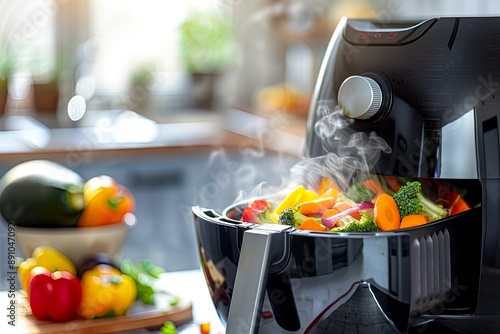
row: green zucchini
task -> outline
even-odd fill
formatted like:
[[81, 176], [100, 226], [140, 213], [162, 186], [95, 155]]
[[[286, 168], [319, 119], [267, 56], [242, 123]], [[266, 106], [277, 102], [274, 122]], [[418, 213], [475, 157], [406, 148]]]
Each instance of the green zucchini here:
[[46, 160], [32, 160], [15, 166], [6, 173], [0, 180], [0, 213], [6, 222], [25, 227], [70, 227], [75, 226], [83, 211], [85, 204], [83, 192], [84, 182], [83, 178], [75, 172], [57, 163]]

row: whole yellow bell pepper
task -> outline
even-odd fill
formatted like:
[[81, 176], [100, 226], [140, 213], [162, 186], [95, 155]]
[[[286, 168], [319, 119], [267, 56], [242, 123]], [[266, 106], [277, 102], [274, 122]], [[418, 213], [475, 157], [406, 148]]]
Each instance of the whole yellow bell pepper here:
[[109, 265], [101, 264], [84, 273], [81, 279], [82, 291], [82, 300], [80, 312], [83, 317], [89, 319], [104, 317], [111, 317], [125, 314], [126, 312], [136, 299], [137, 289], [133, 279], [119, 270]]
[[73, 262], [62, 253], [56, 249], [48, 246], [41, 246], [34, 249], [31, 257], [28, 258], [21, 262], [17, 269], [19, 274], [21, 286], [28, 294], [29, 284], [28, 280], [30, 271], [36, 267], [43, 267], [52, 272], [59, 271], [67, 271], [73, 275], [77, 275], [77, 270]]

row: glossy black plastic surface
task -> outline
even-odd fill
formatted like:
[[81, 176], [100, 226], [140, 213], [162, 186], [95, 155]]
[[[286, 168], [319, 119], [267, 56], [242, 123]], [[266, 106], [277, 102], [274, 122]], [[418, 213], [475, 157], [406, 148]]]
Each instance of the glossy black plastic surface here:
[[[409, 328], [414, 320], [423, 314], [472, 314], [476, 306], [479, 280], [481, 237], [481, 208], [477, 208], [423, 227], [390, 232], [341, 234], [325, 232], [321, 233], [296, 230], [287, 234], [291, 242], [290, 261], [284, 269], [270, 274], [267, 283], [267, 296], [263, 311], [272, 311], [272, 320], [261, 318], [261, 332], [266, 334], [266, 329], [278, 326], [284, 333], [289, 329], [306, 331], [318, 327], [324, 321], [331, 321], [337, 308], [348, 300], [358, 285], [368, 283], [384, 315], [391, 319], [388, 323], [403, 331]], [[193, 208], [203, 267], [213, 299], [222, 320], [226, 322], [231, 299], [231, 294], [239, 258], [239, 247], [246, 231], [256, 225], [237, 222], [236, 217], [242, 207], [229, 207], [227, 211], [232, 219], [217, 215], [212, 211], [197, 207]]]

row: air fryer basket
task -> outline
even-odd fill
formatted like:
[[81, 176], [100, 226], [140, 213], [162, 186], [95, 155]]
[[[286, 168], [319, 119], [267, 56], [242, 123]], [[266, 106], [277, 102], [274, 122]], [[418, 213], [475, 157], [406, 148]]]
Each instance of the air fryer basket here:
[[[479, 280], [481, 239], [481, 207], [420, 227], [390, 232], [368, 233], [345, 233], [315, 232], [287, 229], [280, 233], [286, 241], [273, 244], [279, 249], [276, 263], [271, 263], [266, 283], [264, 310], [272, 311], [273, 319], [283, 332], [306, 331], [326, 320], [325, 314], [332, 315], [337, 307], [348, 298], [359, 284], [368, 283], [375, 298], [384, 314], [401, 331], [406, 331], [414, 324], [418, 324], [420, 315], [472, 314], [476, 306]], [[212, 210], [194, 207], [197, 236], [207, 283], [221, 319], [227, 321], [239, 263], [242, 244], [246, 232], [262, 228], [262, 225], [247, 224], [239, 221], [245, 202], [229, 206], [221, 216]], [[260, 318], [261, 325], [270, 321], [265, 318]], [[310, 308], [316, 304], [316, 313]], [[318, 303], [323, 309], [318, 312]], [[310, 296], [321, 296], [314, 300]]]

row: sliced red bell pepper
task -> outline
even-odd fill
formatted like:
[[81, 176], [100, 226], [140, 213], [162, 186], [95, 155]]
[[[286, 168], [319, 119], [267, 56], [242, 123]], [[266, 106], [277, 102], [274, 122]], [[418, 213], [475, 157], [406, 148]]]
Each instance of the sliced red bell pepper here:
[[242, 215], [241, 221], [247, 222], [250, 223], [258, 223], [257, 218], [258, 215], [267, 208], [270, 207], [270, 203], [266, 200], [260, 199], [258, 199], [253, 201], [247, 206], [246, 206]]
[[29, 303], [33, 316], [40, 320], [49, 320], [61, 322], [69, 321], [75, 319], [82, 300], [82, 289], [80, 281], [77, 277], [70, 273], [65, 271], [58, 271], [52, 272], [44, 267], [34, 267], [29, 274], [28, 281], [30, 286], [28, 295]]
[[446, 197], [447, 200], [449, 204], [450, 215], [452, 215], [460, 213], [471, 209], [470, 205], [468, 204], [458, 192], [454, 191], [451, 191]]

